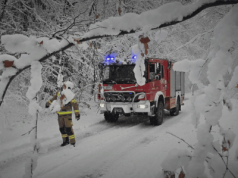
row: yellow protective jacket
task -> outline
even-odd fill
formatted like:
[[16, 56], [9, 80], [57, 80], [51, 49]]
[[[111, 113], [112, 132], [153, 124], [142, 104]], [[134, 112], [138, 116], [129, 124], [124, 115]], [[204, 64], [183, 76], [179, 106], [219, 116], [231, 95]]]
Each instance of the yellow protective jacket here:
[[[57, 115], [62, 116], [64, 116], [68, 118], [71, 118], [72, 114], [72, 106], [73, 108], [76, 116], [80, 115], [79, 114], [79, 111], [77, 101], [74, 99], [71, 100], [71, 101], [62, 107], [61, 106], [61, 110], [56, 112], [59, 114]], [[60, 96], [60, 92], [58, 92], [54, 94], [53, 98], [50, 99], [46, 104], [47, 106], [51, 106], [49, 105]]]

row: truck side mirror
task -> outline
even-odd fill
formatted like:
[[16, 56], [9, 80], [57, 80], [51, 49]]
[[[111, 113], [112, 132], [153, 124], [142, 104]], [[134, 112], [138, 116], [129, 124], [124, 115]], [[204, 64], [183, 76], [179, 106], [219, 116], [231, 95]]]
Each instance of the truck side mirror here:
[[161, 80], [161, 75], [156, 75], [155, 78], [157, 80]]

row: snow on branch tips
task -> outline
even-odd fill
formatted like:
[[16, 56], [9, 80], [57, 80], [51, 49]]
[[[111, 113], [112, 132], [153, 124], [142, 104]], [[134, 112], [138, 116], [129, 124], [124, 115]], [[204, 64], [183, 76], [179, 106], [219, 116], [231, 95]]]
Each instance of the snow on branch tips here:
[[9, 53], [15, 53], [21, 55], [18, 59], [11, 55], [6, 54], [0, 55], [0, 71], [2, 68], [3, 73], [0, 77], [1, 81], [0, 82], [0, 105], [1, 105], [7, 89], [12, 80], [19, 74], [26, 69], [30, 67], [33, 61], [38, 61], [42, 62], [52, 55], [56, 53], [60, 50], [64, 50], [74, 45], [73, 43], [69, 43], [68, 41], [63, 39], [59, 41], [56, 39], [50, 39], [45, 37], [37, 38], [33, 36], [28, 37], [24, 35], [20, 34], [16, 34], [12, 35], [5, 35], [1, 36], [1, 43]]
[[36, 95], [39, 90], [40, 90], [42, 83], [41, 73], [42, 65], [37, 61], [33, 61], [31, 65], [31, 81], [30, 79], [31, 86], [29, 87], [27, 92], [26, 95], [30, 102], [29, 107], [29, 114], [33, 116], [33, 118], [36, 114], [36, 112], [40, 110], [40, 106], [37, 104], [37, 100]]
[[[210, 169], [210, 175], [214, 178], [229, 178], [227, 177], [237, 178], [238, 173], [237, 166], [238, 168], [237, 153], [234, 158], [229, 152], [233, 145], [236, 135], [231, 129], [224, 130], [219, 121], [222, 116], [223, 106], [226, 105], [231, 110], [232, 106], [227, 93], [227, 87], [229, 88], [235, 87], [238, 81], [237, 76], [237, 66], [235, 69], [232, 77], [228, 86], [225, 85], [224, 77], [228, 71], [231, 71], [234, 60], [229, 49], [233, 48], [234, 42], [238, 40], [238, 4], [237, 4], [231, 8], [231, 9], [217, 25], [214, 29], [214, 43], [211, 49], [217, 49], [210, 52], [209, 57], [212, 59], [208, 65], [207, 76], [209, 83], [207, 86], [199, 87], [200, 93], [199, 93], [191, 98], [192, 106], [193, 106], [192, 121], [197, 128], [197, 143], [195, 144], [193, 154], [190, 161], [182, 164], [186, 167], [185, 171], [186, 177], [193, 178], [203, 178], [207, 177], [205, 169]], [[201, 70], [204, 65], [205, 60], [199, 59], [194, 61], [184, 60], [174, 64], [173, 69], [177, 71], [189, 72], [189, 78], [193, 84], [200, 84], [199, 78]], [[172, 167], [173, 163], [178, 163], [177, 157], [179, 157], [181, 153], [176, 153], [173, 157], [169, 156], [167, 165], [166, 169], [174, 172], [177, 166]], [[220, 135], [223, 139], [221, 144], [219, 141], [214, 141], [214, 137], [211, 131], [214, 126], [218, 126], [220, 129]], [[200, 114], [205, 118], [205, 123], [199, 124]], [[203, 163], [207, 162], [207, 164]]]
[[101, 22], [98, 22], [94, 24], [90, 25], [88, 32], [84, 34], [83, 38], [88, 38], [93, 36], [116, 35], [129, 33], [133, 33], [138, 30], [142, 30], [144, 32], [178, 23], [194, 16], [204, 9], [213, 6], [229, 4], [235, 4], [238, 2], [235, 0], [216, 0], [212, 1], [208, 0], [201, 1], [196, 1], [193, 3], [183, 5], [179, 2], [174, 2], [165, 4], [155, 9], [144, 12], [140, 14], [132, 13], [127, 13], [119, 17], [111, 17]]
[[173, 65], [173, 69], [176, 71], [185, 72], [189, 72], [189, 77], [190, 81], [194, 84], [195, 83], [200, 83], [199, 80], [201, 70], [203, 65], [205, 61], [204, 59], [199, 59], [192, 61], [191, 61], [187, 59], [177, 62]]
[[28, 65], [30, 65], [32, 61], [37, 61], [46, 55], [46, 54], [51, 53], [63, 47], [69, 43], [65, 40], [63, 40], [59, 41], [55, 39], [50, 39], [45, 37], [37, 38], [33, 36], [28, 37], [24, 35], [18, 34], [14, 34], [16, 35], [5, 35], [1, 37], [1, 41], [4, 46], [6, 50], [12, 53], [21, 53], [21, 55], [19, 59], [15, 60], [14, 64], [16, 68], [21, 69]]

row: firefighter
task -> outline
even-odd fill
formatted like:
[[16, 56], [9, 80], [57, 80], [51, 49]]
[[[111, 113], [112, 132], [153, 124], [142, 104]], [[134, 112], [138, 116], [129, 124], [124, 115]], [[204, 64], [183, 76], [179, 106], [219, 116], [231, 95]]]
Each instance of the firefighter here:
[[[59, 93], [58, 91], [53, 97], [53, 98], [49, 100], [46, 104], [46, 108], [48, 108], [53, 101], [58, 99], [60, 97], [61, 105], [61, 110], [57, 112], [58, 116], [59, 129], [61, 133], [63, 141], [63, 142], [61, 145], [62, 147], [68, 145], [69, 143], [74, 146], [75, 146], [76, 140], [75, 142], [75, 137], [74, 132], [72, 126], [73, 126], [72, 119], [72, 108], [74, 109], [76, 121], [80, 119], [80, 114], [78, 109], [78, 105], [75, 99], [73, 98], [71, 101], [64, 105], [62, 102], [62, 101], [65, 97], [65, 95], [60, 96], [60, 91]], [[64, 82], [63, 87], [63, 91], [67, 89], [70, 89], [70, 91], [73, 87], [74, 86], [72, 82], [66, 81], [68, 82]]]

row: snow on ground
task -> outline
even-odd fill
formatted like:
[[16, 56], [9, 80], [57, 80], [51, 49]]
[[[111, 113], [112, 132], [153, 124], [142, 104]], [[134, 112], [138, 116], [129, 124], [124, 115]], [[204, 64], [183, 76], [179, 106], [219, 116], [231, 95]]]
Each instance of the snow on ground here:
[[[142, 116], [124, 117], [120, 117], [117, 123], [108, 123], [104, 121], [103, 115], [97, 113], [97, 108], [84, 110], [87, 115], [82, 115], [80, 121], [73, 120], [76, 139], [76, 148], [69, 145], [65, 147], [59, 147], [62, 141], [58, 127], [56, 114], [40, 118], [38, 134], [41, 144], [44, 149], [42, 149], [37, 163], [37, 167], [34, 173], [34, 178], [63, 178], [67, 177], [74, 178], [136, 178], [161, 178], [161, 163], [167, 155], [170, 150], [174, 148], [184, 148], [190, 150], [187, 145], [180, 140], [166, 132], [170, 132], [184, 139], [193, 146], [197, 142], [196, 135], [196, 130], [191, 123], [191, 116], [190, 118], [191, 106], [189, 100], [185, 100], [185, 104], [182, 108], [182, 110], [178, 116], [171, 116], [166, 111], [165, 122], [160, 126], [151, 126], [148, 119]], [[26, 133], [30, 128], [28, 123], [28, 130], [26, 124], [21, 124], [21, 128], [12, 130], [10, 135], [7, 140], [2, 141], [0, 147], [0, 178], [21, 178], [24, 173], [25, 166], [24, 162], [26, 159], [30, 150], [30, 139], [27, 135], [22, 137], [21, 134]], [[238, 101], [233, 99], [234, 110], [231, 112], [224, 108], [223, 117], [221, 122], [225, 130], [231, 128], [238, 135]], [[238, 148], [237, 137], [233, 147]], [[215, 134], [219, 131], [215, 128], [211, 131]], [[230, 155], [234, 155], [235, 148]]]

